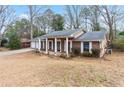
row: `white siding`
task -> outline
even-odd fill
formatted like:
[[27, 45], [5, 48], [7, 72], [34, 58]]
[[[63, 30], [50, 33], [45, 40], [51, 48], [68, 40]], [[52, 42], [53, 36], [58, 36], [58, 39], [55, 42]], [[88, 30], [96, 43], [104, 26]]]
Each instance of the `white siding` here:
[[37, 41], [36, 40], [35, 45], [36, 45], [35, 48], [38, 49], [39, 47], [39, 42]]
[[31, 48], [35, 48], [35, 42], [33, 40], [31, 43]]

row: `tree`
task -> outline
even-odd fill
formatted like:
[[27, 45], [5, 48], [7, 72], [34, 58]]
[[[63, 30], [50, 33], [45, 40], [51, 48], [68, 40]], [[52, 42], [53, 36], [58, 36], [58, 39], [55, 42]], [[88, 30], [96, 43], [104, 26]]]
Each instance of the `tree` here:
[[113, 26], [117, 26], [113, 24], [115, 24], [119, 21], [120, 21], [121, 18], [123, 18], [123, 13], [122, 12], [124, 11], [120, 11], [119, 7], [117, 6], [101, 6], [101, 11], [100, 9], [102, 17], [105, 24], [108, 28], [109, 30], [109, 38], [111, 41], [112, 42], [115, 38], [115, 32], [116, 34], [115, 27]]
[[44, 10], [46, 11], [44, 12], [40, 15], [36, 17], [35, 18], [34, 22], [38, 27], [39, 29], [47, 33], [47, 31], [45, 30], [50, 29], [52, 28], [52, 24], [53, 18], [55, 14], [54, 13], [51, 9], [46, 9], [48, 10]]
[[83, 23], [85, 24], [86, 31], [89, 29], [87, 28], [88, 26], [89, 25], [92, 31], [99, 31], [100, 29], [99, 17], [100, 18], [99, 6], [95, 5], [96, 6], [83, 6], [81, 9], [81, 13], [80, 14], [82, 22]]
[[43, 31], [37, 32], [39, 31], [35, 31], [34, 30], [33, 35], [34, 38], [40, 36], [47, 34]]
[[56, 14], [53, 18], [52, 24], [52, 28], [56, 31], [60, 31], [63, 30], [64, 26], [64, 20], [62, 16], [58, 14]]
[[91, 20], [93, 27], [92, 26], [93, 31], [100, 31], [100, 26], [99, 21], [100, 13], [99, 9], [100, 9], [98, 5], [94, 5], [96, 6], [90, 6], [91, 14]]
[[30, 37], [32, 41], [33, 38], [33, 30], [34, 18], [38, 16], [41, 12], [44, 7], [45, 6], [38, 6], [34, 5], [30, 5], [28, 6], [29, 10], [29, 14], [30, 22], [30, 26], [31, 30], [30, 28], [31, 33], [30, 31]]
[[16, 35], [12, 35], [10, 38], [9, 42], [8, 47], [13, 50], [14, 49], [20, 49], [21, 47], [21, 43], [20, 38]]
[[[10, 26], [7, 26], [4, 32], [4, 33], [7, 38], [11, 38], [9, 37], [13, 36], [13, 34], [19, 35], [17, 36], [20, 37], [20, 38], [26, 36], [24, 37], [31, 38], [29, 37], [30, 33], [29, 31], [30, 29], [30, 25], [29, 20], [22, 18], [24, 19], [14, 21], [13, 24], [8, 25]], [[26, 34], [26, 35], [25, 36], [25, 34]]]
[[4, 27], [5, 27], [16, 18], [15, 15], [14, 11], [10, 6], [4, 5], [0, 5], [0, 33]]
[[81, 24], [81, 17], [80, 16], [81, 6], [76, 5], [68, 6], [69, 5], [65, 6], [66, 16], [65, 14], [66, 19], [65, 17], [66, 21], [66, 25], [71, 29], [74, 29], [72, 28], [76, 29], [80, 28]]

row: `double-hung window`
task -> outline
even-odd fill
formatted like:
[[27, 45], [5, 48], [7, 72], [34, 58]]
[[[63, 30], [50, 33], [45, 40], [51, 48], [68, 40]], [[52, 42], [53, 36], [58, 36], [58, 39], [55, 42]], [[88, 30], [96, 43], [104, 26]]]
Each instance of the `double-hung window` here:
[[89, 53], [89, 42], [85, 42], [83, 43], [84, 45], [84, 51], [88, 51]]

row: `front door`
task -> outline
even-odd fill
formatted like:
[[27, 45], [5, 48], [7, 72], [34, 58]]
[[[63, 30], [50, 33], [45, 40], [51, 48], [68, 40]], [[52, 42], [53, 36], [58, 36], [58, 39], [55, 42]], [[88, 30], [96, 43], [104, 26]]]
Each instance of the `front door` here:
[[61, 45], [60, 41], [57, 41], [57, 51], [60, 51], [61, 49]]

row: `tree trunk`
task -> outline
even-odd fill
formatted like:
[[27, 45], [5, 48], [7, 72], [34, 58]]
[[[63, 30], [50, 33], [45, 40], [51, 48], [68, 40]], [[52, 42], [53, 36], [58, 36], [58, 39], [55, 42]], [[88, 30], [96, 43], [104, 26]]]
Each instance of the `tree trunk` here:
[[111, 44], [113, 41], [113, 30], [111, 24], [109, 27], [109, 37]]
[[31, 26], [30, 38], [32, 41], [33, 37], [33, 14], [32, 5], [29, 5], [30, 17], [30, 28]]

